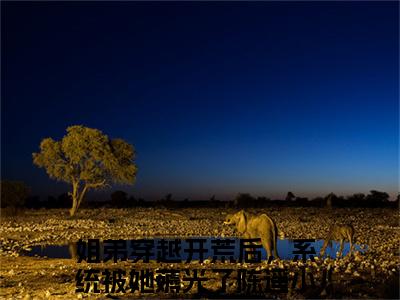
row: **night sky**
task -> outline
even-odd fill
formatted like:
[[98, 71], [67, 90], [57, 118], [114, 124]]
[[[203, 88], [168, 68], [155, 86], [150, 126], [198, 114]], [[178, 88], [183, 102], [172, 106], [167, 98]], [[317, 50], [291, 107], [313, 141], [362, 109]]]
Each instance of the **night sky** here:
[[2, 3], [2, 178], [27, 182], [33, 194], [56, 195], [69, 190], [69, 186], [49, 179], [44, 170], [32, 165], [32, 152], [37, 152], [41, 139], [47, 137], [61, 139], [67, 126], [78, 124], [98, 128], [111, 137], [120, 137], [133, 144], [137, 152], [138, 177], [134, 187], [121, 188], [131, 194], [149, 199], [158, 199], [171, 192], [176, 199], [209, 199], [214, 193], [217, 199], [230, 199], [239, 192], [282, 199], [289, 190], [296, 195], [311, 197], [332, 192], [343, 195], [375, 189], [388, 192], [393, 199], [398, 192], [399, 78], [399, 56], [398, 2], [312, 2], [306, 3], [282, 2], [208, 3], [204, 2], [170, 3], [118, 2], [57, 3], [53, 2]]

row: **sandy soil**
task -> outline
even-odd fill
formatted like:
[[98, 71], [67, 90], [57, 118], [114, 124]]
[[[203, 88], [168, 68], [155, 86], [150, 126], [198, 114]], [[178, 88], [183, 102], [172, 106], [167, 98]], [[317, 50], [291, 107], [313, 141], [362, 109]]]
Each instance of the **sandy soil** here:
[[[71, 298], [86, 298], [88, 294], [76, 293], [75, 275], [80, 268], [112, 269], [117, 268], [128, 270], [133, 267], [130, 262], [109, 263], [97, 265], [80, 264], [70, 259], [53, 259], [19, 256], [20, 251], [35, 245], [62, 245], [69, 241], [92, 238], [107, 239], [133, 239], [141, 237], [165, 237], [176, 236], [180, 237], [217, 236], [227, 237], [236, 236], [233, 228], [222, 225], [226, 214], [237, 210], [213, 209], [183, 209], [175, 210], [144, 208], [135, 209], [111, 209], [81, 210], [75, 218], [69, 218], [67, 210], [51, 210], [27, 211], [15, 217], [1, 216], [0, 275], [0, 297], [12, 299]], [[294, 289], [287, 294], [281, 294], [280, 298], [398, 298], [398, 288], [400, 265], [399, 249], [400, 241], [399, 211], [394, 209], [336, 209], [332, 211], [313, 208], [272, 208], [266, 209], [251, 210], [252, 213], [268, 213], [276, 222], [281, 234], [288, 238], [312, 238], [319, 239], [325, 236], [329, 226], [334, 221], [352, 223], [356, 231], [357, 244], [368, 244], [368, 251], [336, 260], [325, 259], [307, 263], [307, 267], [318, 275], [322, 269], [329, 266], [333, 269], [332, 285], [325, 288], [310, 288], [300, 292]], [[275, 260], [270, 266], [265, 262], [255, 265], [220, 264], [204, 263], [202, 265], [194, 263], [190, 268], [255, 268], [266, 269], [279, 266], [287, 268], [291, 273], [297, 271], [301, 263]], [[144, 296], [137, 292], [133, 294], [97, 295], [90, 293], [90, 298], [113, 297], [135, 298]], [[161, 268], [158, 264], [136, 264], [134, 268]], [[228, 283], [228, 291], [235, 290], [236, 284], [234, 280]], [[217, 289], [217, 281], [212, 281], [205, 287]], [[172, 295], [150, 294], [145, 297], [166, 297]], [[178, 297], [194, 297], [196, 294], [182, 294]]]

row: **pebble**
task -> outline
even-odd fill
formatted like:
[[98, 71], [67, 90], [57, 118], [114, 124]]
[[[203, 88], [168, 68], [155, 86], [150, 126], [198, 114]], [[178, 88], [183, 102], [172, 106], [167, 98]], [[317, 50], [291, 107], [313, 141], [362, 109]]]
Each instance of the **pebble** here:
[[[77, 219], [67, 219], [62, 210], [44, 210], [26, 214], [26, 217], [12, 220], [4, 218], [0, 230], [0, 256], [18, 256], [21, 249], [31, 249], [34, 245], [47, 244], [61, 245], [68, 240], [86, 239], [92, 237], [103, 239], [114, 238], [130, 239], [145, 236], [150, 238], [154, 236], [169, 236], [173, 234], [180, 237], [205, 236], [233, 237], [237, 235], [233, 227], [222, 225], [226, 213], [233, 213], [238, 209], [164, 209], [138, 208], [136, 209], [117, 209], [79, 210]], [[355, 252], [353, 256], [337, 260], [326, 258], [321, 260], [317, 256], [312, 267], [316, 269], [333, 264], [334, 271], [342, 274], [345, 269], [349, 274], [366, 273], [383, 279], [391, 273], [398, 274], [400, 270], [400, 259], [398, 253], [400, 238], [398, 231], [398, 224], [399, 216], [397, 210], [379, 209], [336, 209], [329, 213], [324, 210], [313, 208], [267, 208], [257, 209], [257, 213], [267, 213], [276, 221], [279, 232], [289, 238], [323, 238], [328, 230], [328, 225], [334, 221], [345, 222], [351, 219], [356, 231], [357, 244], [368, 244], [368, 249], [366, 253]], [[284, 261], [280, 264], [273, 262], [273, 266], [283, 266], [295, 267], [299, 265]], [[107, 221], [110, 217], [118, 219], [118, 226]], [[17, 272], [13, 268], [5, 274], [13, 277]], [[309, 220], [306, 224], [297, 222], [301, 216]], [[55, 265], [49, 272], [56, 268], [60, 270], [67, 267]], [[46, 275], [45, 271], [40, 271], [40, 275]], [[185, 217], [179, 217], [173, 213], [177, 213]], [[163, 224], [158, 223], [161, 217]], [[244, 267], [239, 263], [237, 267]]]

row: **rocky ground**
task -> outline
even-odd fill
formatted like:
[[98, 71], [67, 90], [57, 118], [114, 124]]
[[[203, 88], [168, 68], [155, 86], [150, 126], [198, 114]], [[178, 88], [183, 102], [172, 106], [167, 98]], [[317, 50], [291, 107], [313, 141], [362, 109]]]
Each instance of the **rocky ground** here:
[[[97, 266], [79, 263], [70, 259], [52, 259], [21, 256], [21, 250], [37, 245], [62, 245], [70, 241], [93, 238], [104, 239], [136, 239], [142, 237], [185, 237], [214, 236], [227, 237], [236, 236], [234, 229], [223, 225], [226, 214], [237, 210], [215, 209], [180, 209], [176, 210], [145, 208], [135, 209], [111, 209], [81, 210], [75, 218], [69, 218], [67, 210], [51, 210], [25, 211], [14, 217], [1, 215], [0, 276], [0, 297], [12, 299], [51, 298], [86, 298], [88, 294], [75, 292], [76, 283], [75, 278], [78, 269]], [[336, 260], [326, 259], [307, 263], [307, 270], [317, 274], [329, 267], [333, 270], [332, 284], [322, 288], [311, 288], [300, 291], [296, 289], [289, 289], [289, 293], [278, 295], [283, 298], [398, 298], [398, 289], [400, 265], [400, 240], [399, 211], [394, 209], [335, 209], [331, 211], [317, 208], [271, 208], [251, 210], [252, 213], [267, 213], [276, 221], [281, 235], [291, 239], [300, 238], [323, 238], [332, 222], [351, 222], [355, 228], [357, 244], [368, 244], [368, 251]], [[301, 266], [301, 262], [275, 260], [269, 265], [265, 262], [256, 265], [214, 264], [207, 262], [201, 264], [193, 263], [190, 268], [258, 268], [263, 270], [276, 266], [283, 267], [289, 270], [291, 275]], [[127, 262], [115, 264], [109, 263], [98, 265], [100, 269], [111, 268], [129, 269], [133, 266]], [[89, 294], [90, 297], [143, 297], [136, 293], [124, 295]], [[137, 268], [161, 268], [157, 265], [147, 264], [143, 266], [136, 264]], [[235, 288], [236, 282], [228, 282], [228, 291]], [[150, 294], [145, 297], [157, 297], [169, 295]], [[216, 283], [210, 282], [209, 289], [215, 288]], [[197, 296], [193, 294], [183, 294], [179, 297]]]

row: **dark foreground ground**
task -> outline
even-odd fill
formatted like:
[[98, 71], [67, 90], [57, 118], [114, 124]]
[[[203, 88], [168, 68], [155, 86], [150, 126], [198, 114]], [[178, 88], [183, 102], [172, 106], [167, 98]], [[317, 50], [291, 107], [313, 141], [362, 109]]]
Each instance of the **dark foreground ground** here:
[[[156, 293], [145, 294], [139, 292], [123, 294], [113, 294], [75, 293], [76, 283], [75, 277], [78, 269], [121, 269], [129, 271], [133, 266], [131, 262], [94, 264], [78, 263], [71, 259], [55, 259], [21, 256], [21, 251], [36, 245], [62, 245], [80, 239], [134, 239], [146, 237], [194, 237], [205, 236], [233, 237], [237, 235], [233, 228], [222, 225], [226, 215], [237, 210], [215, 209], [183, 209], [175, 210], [144, 208], [136, 209], [109, 209], [81, 210], [75, 218], [69, 218], [67, 210], [52, 210], [26, 211], [15, 217], [1, 216], [0, 275], [0, 297], [8, 299], [106, 298], [171, 297], [175, 298], [196, 297], [196, 283], [190, 292], [176, 295]], [[267, 209], [248, 210], [253, 213], [267, 213], [276, 221], [281, 236], [292, 239], [304, 238], [323, 239], [331, 222], [351, 222], [355, 228], [357, 243], [368, 245], [368, 251], [339, 259], [317, 259], [313, 262], [309, 260], [304, 266], [306, 271], [313, 274], [316, 286], [312, 287], [309, 282], [303, 290], [299, 290], [300, 282], [293, 288], [289, 285], [288, 293], [274, 293], [237, 295], [243, 297], [254, 298], [259, 296], [291, 299], [308, 298], [355, 298], [398, 299], [400, 260], [399, 252], [400, 240], [399, 212], [395, 209], [335, 209], [331, 211], [317, 208], [273, 208]], [[212, 263], [207, 261], [201, 264], [195, 262], [189, 265], [174, 264], [134, 263], [134, 269], [157, 269], [161, 268], [194, 269], [244, 269], [256, 269], [262, 271], [274, 268], [284, 268], [289, 271], [290, 278], [298, 274], [303, 263], [284, 260], [276, 260], [271, 263], [251, 264]], [[212, 272], [212, 279], [203, 285], [212, 291], [219, 287], [223, 272]], [[332, 277], [327, 286], [320, 286], [323, 270], [332, 269]], [[233, 272], [233, 277], [227, 281], [227, 292], [234, 292], [239, 287]], [[233, 294], [222, 296], [209, 295], [205, 297], [232, 298]]]

